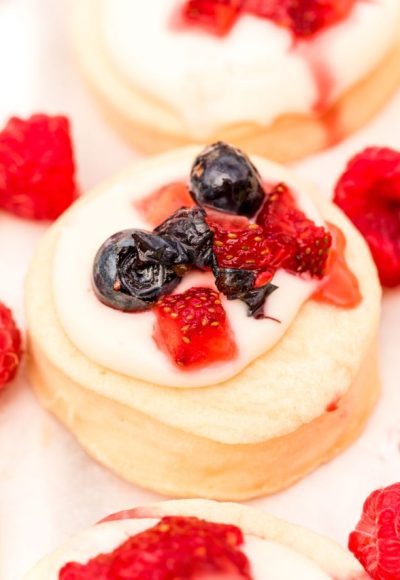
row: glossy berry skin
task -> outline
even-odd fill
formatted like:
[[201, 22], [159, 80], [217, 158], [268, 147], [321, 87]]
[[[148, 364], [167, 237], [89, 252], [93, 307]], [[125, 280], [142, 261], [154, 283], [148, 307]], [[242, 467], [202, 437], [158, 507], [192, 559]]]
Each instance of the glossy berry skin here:
[[195, 206], [194, 208], [182, 208], [178, 210], [169, 218], [154, 230], [156, 234], [161, 236], [172, 244], [176, 246], [182, 262], [189, 265], [200, 269], [204, 269], [211, 266], [213, 255], [213, 234], [209, 226], [206, 221], [206, 214], [204, 210]]
[[207, 207], [224, 212], [249, 217], [253, 217], [261, 206], [265, 198], [265, 194], [261, 184], [260, 177], [256, 169], [248, 158], [239, 150], [225, 143], [218, 142], [206, 149], [197, 157], [191, 170], [190, 187], [190, 192], [193, 198], [198, 205]]
[[176, 247], [160, 236], [146, 231], [133, 229], [120, 232], [110, 237], [100, 248], [95, 258], [93, 269], [93, 288], [99, 300], [108, 306], [120, 310], [132, 312], [147, 310], [164, 294], [172, 292], [179, 282], [180, 278], [173, 266], [179, 262], [179, 255]]
[[75, 180], [75, 166], [68, 118], [61, 116], [52, 117], [39, 113], [27, 119], [11, 118], [4, 129], [0, 133], [0, 207], [20, 217], [35, 220], [53, 220], [60, 216], [77, 197], [77, 188]]
[[208, 522], [192, 517], [171, 516], [162, 518], [157, 525], [141, 533], [131, 537], [109, 554], [101, 554], [85, 564], [67, 563], [60, 571], [59, 580], [173, 580], [216, 579], [251, 580], [250, 564], [241, 548], [244, 542], [241, 530], [235, 526]]
[[230, 360], [236, 356], [237, 349], [230, 325], [218, 293], [210, 288], [194, 287], [183, 293], [163, 297], [159, 300], [155, 311], [157, 318], [154, 336], [156, 342], [160, 349], [166, 352], [179, 367], [186, 370], [197, 369], [218, 362]]
[[14, 320], [12, 313], [4, 304], [0, 303], [0, 391], [9, 383], [13, 380], [17, 372], [21, 358], [21, 334]]
[[349, 548], [359, 560], [373, 580], [400, 580], [400, 483], [396, 483], [385, 488], [374, 491], [364, 503], [362, 516], [355, 530], [349, 535]]

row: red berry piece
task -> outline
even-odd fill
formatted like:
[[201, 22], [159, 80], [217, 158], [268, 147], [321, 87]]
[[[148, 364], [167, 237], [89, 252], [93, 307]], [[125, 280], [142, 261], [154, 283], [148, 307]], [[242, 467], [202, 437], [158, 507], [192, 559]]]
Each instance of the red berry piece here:
[[54, 220], [77, 198], [77, 188], [75, 182], [75, 168], [68, 119], [61, 116], [50, 117], [39, 113], [26, 120], [12, 117], [0, 135], [0, 207], [23, 218], [39, 220]]
[[102, 554], [85, 564], [67, 563], [60, 572], [58, 580], [170, 580], [174, 579], [189, 580], [196, 578], [229, 578], [237, 580], [251, 580], [249, 561], [240, 549], [243, 544], [243, 536], [241, 530], [235, 526], [212, 523], [195, 518], [177, 517], [164, 517], [157, 525], [150, 529], [130, 538], [113, 552], [109, 554]]
[[331, 235], [325, 228], [315, 225], [313, 221], [309, 220], [302, 211], [297, 208], [295, 201], [288, 187], [284, 184], [279, 184], [270, 193], [267, 200], [257, 218], [257, 222], [262, 228], [266, 237], [285, 247], [288, 254], [282, 261], [280, 266], [296, 273], [307, 273], [314, 277], [322, 278], [324, 275], [332, 239]]
[[184, 22], [189, 25], [194, 24], [202, 27], [215, 34], [222, 36], [228, 33], [235, 23], [239, 15], [241, 0], [187, 0], [183, 6], [182, 11]]
[[348, 216], [366, 239], [378, 269], [382, 284], [391, 287], [400, 284], [400, 152], [387, 148], [368, 148], [350, 160], [344, 173], [340, 178], [336, 186], [334, 200]]
[[176, 211], [183, 207], [191, 208], [195, 205], [193, 200], [189, 193], [187, 186], [181, 182], [172, 182], [151, 194], [134, 205], [140, 212], [150, 225], [156, 227], [166, 220]]
[[349, 535], [349, 548], [354, 554], [374, 580], [400, 580], [400, 482], [388, 487], [373, 492], [364, 503], [362, 516], [355, 530]]
[[247, 221], [243, 224], [235, 223], [235, 220], [230, 221], [225, 218], [221, 221], [215, 218], [209, 218], [208, 222], [214, 234], [214, 250], [219, 268], [227, 268], [263, 271], [268, 270], [273, 274], [278, 267], [291, 256], [292, 250], [290, 244], [286, 244], [282, 238], [267, 235], [261, 226]]
[[157, 345], [169, 355], [180, 368], [191, 369], [207, 366], [215, 362], [230, 360], [236, 356], [237, 349], [232, 331], [218, 293], [210, 288], [194, 287], [183, 293], [163, 297], [158, 302], [155, 310], [157, 321], [154, 336]]
[[10, 310], [0, 302], [0, 391], [8, 383], [12, 381], [14, 378], [18, 369], [21, 357], [21, 334], [17, 327]]

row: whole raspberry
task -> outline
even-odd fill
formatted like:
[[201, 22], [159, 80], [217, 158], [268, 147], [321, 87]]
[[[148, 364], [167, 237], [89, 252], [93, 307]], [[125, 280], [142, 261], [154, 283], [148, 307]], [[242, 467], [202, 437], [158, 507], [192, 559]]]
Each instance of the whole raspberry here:
[[77, 188], [75, 182], [75, 167], [68, 118], [61, 116], [52, 117], [42, 114], [38, 114], [24, 120], [15, 117], [10, 119], [3, 131], [0, 132], [0, 207], [23, 218], [39, 220], [54, 220], [77, 198]]
[[373, 492], [364, 503], [362, 516], [355, 530], [349, 535], [349, 548], [354, 554], [374, 580], [400, 580], [400, 482]]
[[387, 148], [372, 147], [365, 150], [350, 160], [344, 173], [340, 178], [336, 186], [334, 200], [348, 216], [364, 236], [369, 246], [378, 269], [382, 284], [389, 287], [400, 284], [400, 152]]
[[0, 390], [15, 377], [20, 362], [21, 354], [21, 335], [14, 320], [11, 312], [4, 304], [0, 303]]

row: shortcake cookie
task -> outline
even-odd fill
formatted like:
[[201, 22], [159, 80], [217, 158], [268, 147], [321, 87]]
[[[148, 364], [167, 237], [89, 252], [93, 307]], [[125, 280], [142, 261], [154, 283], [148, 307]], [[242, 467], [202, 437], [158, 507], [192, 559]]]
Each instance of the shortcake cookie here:
[[127, 511], [109, 518], [76, 536], [44, 559], [26, 576], [24, 580], [68, 580], [74, 578], [84, 580], [102, 579], [107, 580], [157, 578], [161, 580], [172, 578], [187, 580], [197, 578], [224, 578], [252, 580], [291, 580], [295, 578], [311, 580], [365, 580], [369, 577], [350, 553], [335, 543], [308, 530], [279, 520], [265, 513], [233, 503], [220, 503], [203, 500], [182, 500], [156, 504]]
[[323, 0], [268, 0], [160, 0], [137, 4], [129, 0], [78, 0], [76, 4], [74, 34], [77, 55], [83, 72], [110, 122], [130, 141], [143, 151], [151, 153], [187, 144], [226, 140], [249, 151], [280, 161], [287, 161], [306, 156], [339, 141], [366, 123], [382, 106], [398, 85], [400, 78], [400, 5], [398, 0]]
[[281, 166], [257, 157], [250, 159], [235, 147], [219, 142], [205, 149], [186, 148], [139, 162], [79, 200], [44, 236], [31, 266], [25, 291], [29, 329], [29, 370], [33, 385], [42, 403], [64, 423], [93, 457], [133, 483], [174, 496], [201, 496], [220, 499], [243, 499], [283, 489], [341, 451], [359, 435], [373, 407], [379, 388], [376, 344], [381, 292], [377, 274], [366, 243], [341, 211]]

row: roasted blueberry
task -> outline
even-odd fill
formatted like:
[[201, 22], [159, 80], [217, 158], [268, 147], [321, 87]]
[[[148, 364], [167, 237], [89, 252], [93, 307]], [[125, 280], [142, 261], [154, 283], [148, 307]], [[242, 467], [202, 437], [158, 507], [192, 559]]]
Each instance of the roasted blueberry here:
[[250, 217], [254, 216], [261, 206], [265, 198], [265, 193], [262, 186], [259, 173], [249, 159], [239, 150], [222, 142], [218, 142], [204, 150], [196, 159], [191, 171], [190, 192], [197, 205], [210, 207], [223, 212]]
[[171, 293], [181, 280], [175, 265], [180, 261], [177, 247], [159, 235], [140, 230], [133, 229], [120, 232], [110, 237], [100, 248], [95, 258], [93, 270], [93, 284], [95, 292], [100, 301], [108, 306], [125, 311], [140, 311], [148, 309], [164, 294]]
[[203, 269], [211, 265], [213, 254], [213, 233], [205, 220], [206, 214], [204, 210], [196, 207], [197, 208], [182, 208], [178, 210], [168, 219], [155, 229], [155, 232], [172, 243], [171, 244], [176, 246], [181, 262]]
[[230, 300], [241, 300], [248, 306], [248, 315], [258, 319], [264, 318], [264, 307], [267, 299], [277, 288], [274, 284], [268, 283], [256, 288], [257, 273], [253, 271], [237, 269], [219, 269], [214, 266], [214, 271], [217, 289], [222, 293]]

